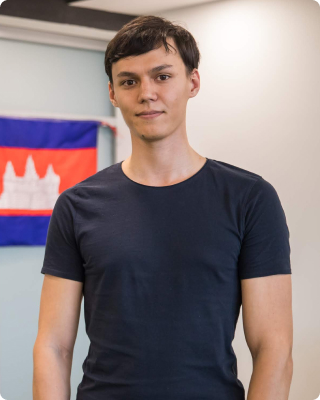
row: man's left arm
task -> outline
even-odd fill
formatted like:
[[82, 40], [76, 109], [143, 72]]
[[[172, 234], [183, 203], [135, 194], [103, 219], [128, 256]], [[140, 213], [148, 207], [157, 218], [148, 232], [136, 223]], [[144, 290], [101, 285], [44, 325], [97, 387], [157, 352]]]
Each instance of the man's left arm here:
[[293, 371], [293, 361], [292, 357], [293, 337], [292, 292], [291, 274], [281, 274], [241, 280], [243, 325], [245, 337], [253, 359], [253, 371], [250, 382], [247, 400], [288, 400]]

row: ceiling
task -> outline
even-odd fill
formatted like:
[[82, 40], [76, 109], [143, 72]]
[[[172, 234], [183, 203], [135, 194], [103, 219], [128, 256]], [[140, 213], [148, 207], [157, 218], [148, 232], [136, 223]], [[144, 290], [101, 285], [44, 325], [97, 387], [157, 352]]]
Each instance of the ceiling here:
[[182, 8], [190, 6], [194, 6], [206, 3], [210, 3], [215, 0], [157, 0], [153, 1], [139, 0], [87, 0], [73, 1], [67, 0], [70, 7], [76, 7], [92, 9], [103, 11], [137, 16], [138, 15], [156, 14], [178, 8]]

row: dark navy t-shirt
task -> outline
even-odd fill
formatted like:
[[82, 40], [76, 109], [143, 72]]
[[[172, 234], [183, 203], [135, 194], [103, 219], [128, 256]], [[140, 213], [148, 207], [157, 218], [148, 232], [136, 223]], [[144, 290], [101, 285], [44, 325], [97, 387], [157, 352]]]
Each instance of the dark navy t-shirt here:
[[102, 170], [61, 193], [56, 202], [49, 224], [44, 261], [41, 273], [83, 282], [85, 324], [90, 343], [88, 354], [83, 363], [83, 378], [77, 389], [77, 400], [245, 400], [245, 390], [237, 375], [237, 361], [232, 344], [241, 305], [241, 280], [278, 274], [291, 274], [289, 232], [284, 211], [276, 191], [272, 185], [257, 174], [221, 161], [208, 159], [203, 167], [194, 175], [180, 183], [160, 187], [143, 185], [132, 180], [124, 174], [120, 162]]

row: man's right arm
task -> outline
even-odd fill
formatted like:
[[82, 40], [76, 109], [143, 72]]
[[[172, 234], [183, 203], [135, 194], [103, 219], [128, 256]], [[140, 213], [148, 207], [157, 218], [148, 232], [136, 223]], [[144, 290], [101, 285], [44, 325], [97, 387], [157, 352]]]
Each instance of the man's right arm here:
[[56, 276], [45, 274], [41, 295], [38, 331], [37, 337], [33, 349], [33, 400], [70, 400], [71, 391], [70, 382], [73, 352], [74, 345], [77, 334], [81, 307], [83, 283], [75, 280], [61, 278]]

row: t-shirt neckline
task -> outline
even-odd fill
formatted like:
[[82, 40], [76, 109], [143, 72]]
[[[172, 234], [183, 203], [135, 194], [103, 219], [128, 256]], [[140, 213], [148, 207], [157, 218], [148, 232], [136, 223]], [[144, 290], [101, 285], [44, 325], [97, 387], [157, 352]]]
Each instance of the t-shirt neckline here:
[[118, 169], [119, 169], [122, 176], [130, 182], [136, 185], [147, 188], [154, 189], [163, 189], [172, 188], [176, 187], [180, 185], [180, 186], [190, 181], [200, 174], [203, 170], [204, 171], [209, 162], [209, 160], [206, 156], [206, 161], [204, 164], [195, 174], [188, 178], [182, 181], [172, 185], [160, 186], [152, 186], [139, 183], [135, 181], [134, 181], [126, 175], [122, 169], [122, 164], [124, 160], [118, 163]]

